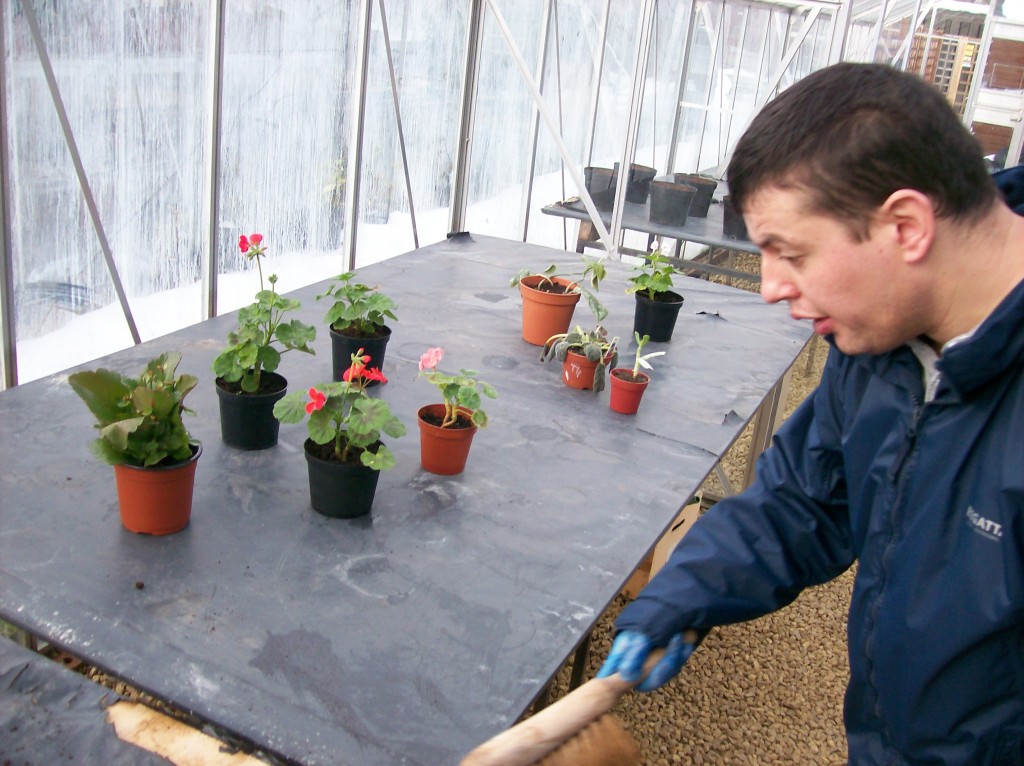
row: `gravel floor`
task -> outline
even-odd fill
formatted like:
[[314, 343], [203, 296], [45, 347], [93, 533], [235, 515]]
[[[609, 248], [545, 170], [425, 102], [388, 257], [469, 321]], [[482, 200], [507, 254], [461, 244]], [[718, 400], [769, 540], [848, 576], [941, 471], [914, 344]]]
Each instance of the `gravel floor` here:
[[[852, 584], [852, 570], [831, 583], [806, 591], [794, 603], [771, 616], [713, 630], [675, 681], [650, 694], [627, 694], [615, 711], [640, 748], [645, 766], [671, 764], [735, 765], [740, 764], [845, 764], [846, 744], [841, 718], [842, 698], [848, 673], [845, 620]], [[828, 347], [817, 339], [795, 363], [785, 414], [789, 415], [818, 382]], [[610, 648], [612, 622], [627, 601], [621, 595], [602, 617], [594, 631], [585, 679], [593, 677]], [[730, 482], [740, 481], [750, 436], [744, 434], [723, 461]], [[556, 678], [552, 699], [566, 692], [569, 667]], [[721, 495], [721, 487], [713, 478], [704, 490]]]

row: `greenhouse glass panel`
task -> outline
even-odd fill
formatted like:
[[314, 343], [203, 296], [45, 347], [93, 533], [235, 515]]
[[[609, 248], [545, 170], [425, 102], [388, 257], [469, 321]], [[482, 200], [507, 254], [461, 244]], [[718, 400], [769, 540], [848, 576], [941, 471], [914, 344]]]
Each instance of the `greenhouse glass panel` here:
[[[142, 341], [201, 319], [201, 297], [199, 292], [203, 126], [202, 99], [208, 3], [173, 0], [157, 4], [141, 0], [98, 2], [33, 2], [43, 43], [106, 240]], [[25, 382], [131, 345], [133, 341], [65, 137], [23, 5], [13, 1], [4, 12], [8, 67], [6, 87], [9, 121], [11, 259], [16, 300], [15, 321], [19, 381]]]
[[[549, 31], [542, 89], [547, 109], [556, 121], [562, 141], [570, 153], [571, 165], [581, 176], [588, 165], [594, 131], [594, 101], [601, 73], [597, 69], [604, 30], [606, 1], [592, 0], [588, 2], [559, 0], [550, 4]], [[535, 114], [537, 153], [530, 196], [521, 200], [520, 219], [525, 209], [528, 224], [526, 240], [569, 250], [573, 249], [577, 222], [545, 215], [540, 211], [544, 205], [578, 195], [579, 189], [547, 125]], [[610, 154], [606, 163], [594, 163], [611, 168]]]
[[237, 245], [239, 234], [261, 232], [268, 250], [263, 275], [278, 274], [278, 291], [289, 291], [344, 271], [345, 201], [352, 95], [355, 89], [357, 4], [322, 0], [306, 0], [282, 3], [271, 0], [228, 0], [225, 13], [223, 88], [220, 140], [220, 205], [216, 251], [218, 255], [218, 314], [251, 303], [260, 286], [255, 266], [243, 257]]
[[[372, 6], [360, 200], [357, 265], [410, 251], [418, 244], [424, 245], [443, 240], [448, 232], [452, 174], [458, 137], [468, 6], [460, 0], [395, 0], [385, 1], [385, 15], [382, 19], [379, 1], [373, 0]], [[397, 118], [384, 32], [390, 42], [391, 60], [398, 92], [401, 132]], [[409, 183], [404, 172], [408, 163]]]
[[[471, 152], [466, 227], [469, 231], [515, 239], [518, 228], [518, 211], [525, 181], [529, 173], [530, 141], [534, 100], [491, 9], [485, 7], [483, 21], [483, 40], [481, 44], [476, 113]], [[544, 0], [506, 0], [495, 4], [509, 28], [514, 44], [533, 75], [545, 25]]]

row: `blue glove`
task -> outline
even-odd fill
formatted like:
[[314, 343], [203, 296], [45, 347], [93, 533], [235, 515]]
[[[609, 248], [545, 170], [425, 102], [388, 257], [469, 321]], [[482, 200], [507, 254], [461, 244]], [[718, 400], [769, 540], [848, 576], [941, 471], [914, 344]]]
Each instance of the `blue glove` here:
[[[597, 674], [596, 678], [602, 678], [619, 673], [624, 680], [632, 683], [641, 679], [645, 661], [654, 648], [649, 638], [641, 632], [626, 630], [617, 635], [607, 658]], [[662, 658], [658, 661], [649, 674], [635, 687], [637, 691], [647, 692], [658, 688], [678, 674], [695, 649], [697, 645], [685, 642], [682, 634], [676, 634], [671, 639]]]

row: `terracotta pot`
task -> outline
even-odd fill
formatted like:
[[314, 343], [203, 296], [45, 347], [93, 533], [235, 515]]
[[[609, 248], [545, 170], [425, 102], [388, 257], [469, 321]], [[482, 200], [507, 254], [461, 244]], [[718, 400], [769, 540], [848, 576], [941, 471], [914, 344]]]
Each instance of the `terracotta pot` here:
[[[591, 390], [595, 388], [595, 379], [597, 363], [589, 361], [584, 355], [569, 350], [563, 363], [563, 370], [562, 375], [564, 383], [569, 387], [581, 390]], [[605, 356], [605, 364], [610, 362], [611, 356]]]
[[[561, 294], [540, 290], [536, 287], [543, 279], [538, 276], [523, 277], [519, 284], [523, 300], [522, 317], [522, 336], [527, 342], [541, 347], [554, 335], [567, 332], [576, 306], [580, 298], [580, 292], [572, 292]], [[565, 287], [575, 287], [575, 282], [555, 276], [552, 281]]]
[[184, 528], [190, 521], [196, 466], [202, 451], [201, 445], [193, 445], [193, 455], [188, 461], [165, 467], [153, 467], [147, 468], [122, 464], [113, 466], [122, 525], [128, 530], [137, 533], [155, 535], [165, 535], [174, 533]]
[[657, 298], [651, 299], [639, 292], [635, 293], [634, 331], [642, 335], [649, 335], [652, 342], [666, 342], [670, 341], [684, 300], [683, 296], [670, 290], [660, 293], [656, 293]]
[[370, 513], [380, 472], [360, 464], [353, 464], [324, 459], [315, 453], [320, 446], [308, 438], [304, 444], [311, 504], [318, 513], [331, 518], [356, 518]]
[[[363, 348], [365, 354], [370, 356], [369, 368], [379, 368], [384, 373], [384, 361], [387, 344], [393, 331], [388, 327], [384, 326], [380, 335], [375, 337], [359, 337], [347, 335], [329, 328], [332, 344], [332, 365], [334, 381], [342, 381], [344, 372], [351, 366], [351, 356]], [[380, 385], [379, 380], [367, 381], [367, 388]]]
[[[439, 420], [445, 416], [445, 404], [431, 404], [420, 408], [416, 414], [420, 432], [421, 464], [426, 471], [442, 475], [455, 475], [464, 471], [473, 438], [478, 428], [474, 426], [468, 427], [450, 427], [442, 428], [424, 420], [424, 414]], [[468, 420], [472, 417], [472, 412], [465, 408], [459, 407], [457, 412]]]
[[285, 396], [287, 391], [287, 380], [279, 374], [265, 371], [261, 373], [261, 391], [252, 393], [234, 392], [228, 389], [222, 378], [217, 378], [215, 382], [218, 396], [222, 438], [225, 443], [234, 448], [246, 450], [259, 450], [275, 446], [278, 441], [280, 421], [273, 415], [273, 408], [276, 402]]
[[642, 397], [650, 379], [647, 374], [641, 372], [637, 374], [643, 380], [637, 381], [632, 380], [632, 368], [615, 368], [610, 373], [610, 386], [609, 405], [612, 410], [624, 414], [635, 414], [638, 410]]

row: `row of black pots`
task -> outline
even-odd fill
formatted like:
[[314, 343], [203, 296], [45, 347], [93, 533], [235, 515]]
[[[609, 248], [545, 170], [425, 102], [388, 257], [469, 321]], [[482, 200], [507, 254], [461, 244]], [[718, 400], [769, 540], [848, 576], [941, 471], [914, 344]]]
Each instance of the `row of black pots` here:
[[[272, 447], [278, 443], [280, 421], [273, 414], [274, 404], [286, 395], [287, 389], [287, 379], [275, 372], [262, 372], [259, 391], [252, 393], [241, 392], [240, 387], [217, 378], [216, 383], [220, 412], [222, 440], [230, 446], [242, 450], [260, 450]], [[331, 330], [333, 379], [339, 382], [351, 363], [351, 356], [361, 350], [371, 358], [370, 366], [382, 369], [387, 344], [391, 335], [391, 328], [384, 327], [380, 336], [370, 338], [353, 337]], [[378, 381], [369, 381], [368, 386], [378, 385]]]
[[[633, 163], [630, 169], [625, 197], [628, 202], [644, 204], [650, 199], [650, 220], [655, 223], [672, 226], [683, 226], [688, 217], [707, 217], [717, 185], [716, 179], [694, 174], [675, 173], [658, 177], [654, 168]], [[584, 167], [584, 180], [588, 191], [599, 210], [610, 210], [613, 204], [619, 169], [617, 162], [613, 169], [594, 167]]]

